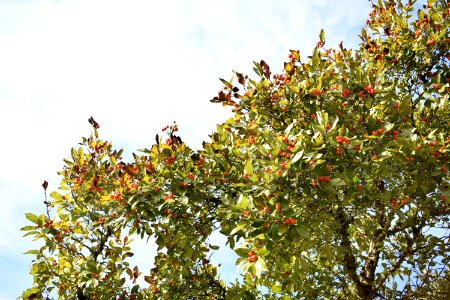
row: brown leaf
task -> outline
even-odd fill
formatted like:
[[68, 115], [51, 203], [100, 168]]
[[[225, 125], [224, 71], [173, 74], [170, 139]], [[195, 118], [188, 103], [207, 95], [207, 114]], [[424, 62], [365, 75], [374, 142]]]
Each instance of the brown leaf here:
[[270, 73], [270, 68], [267, 63], [263, 60], [260, 61], [260, 66], [262, 67], [264, 76], [268, 79], [270, 79], [271, 71]]
[[139, 275], [139, 270], [138, 266], [135, 266], [133, 269], [133, 275], [134, 279], [137, 279]]
[[241, 85], [244, 85], [245, 83], [245, 78], [242, 73], [240, 73], [236, 72], [236, 74], [238, 81]]
[[45, 190], [46, 190], [48, 186], [48, 183], [45, 179], [42, 185], [42, 186], [44, 189]]
[[137, 172], [132, 165], [129, 164], [127, 165], [124, 164], [122, 167], [122, 168], [126, 173], [132, 177], [134, 177], [137, 173]]
[[92, 116], [88, 119], [88, 120], [90, 124], [95, 128], [93, 129], [98, 129], [100, 127], [98, 123], [94, 120]]

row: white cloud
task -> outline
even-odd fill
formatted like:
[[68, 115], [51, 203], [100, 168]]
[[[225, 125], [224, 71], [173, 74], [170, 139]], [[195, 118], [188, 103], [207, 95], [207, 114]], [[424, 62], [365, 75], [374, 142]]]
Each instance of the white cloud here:
[[[48, 179], [51, 189], [57, 189], [59, 179], [55, 174], [62, 166], [62, 160], [90, 129], [87, 118], [92, 115], [101, 125], [101, 136], [130, 151], [153, 144], [155, 134], [163, 125], [177, 121], [184, 140], [197, 149], [217, 123], [224, 121], [230, 114], [219, 105], [208, 103], [221, 87], [218, 77], [231, 78], [233, 69], [252, 75], [252, 61], [267, 60], [274, 72], [281, 70], [290, 48], [300, 49], [305, 59], [317, 40], [320, 29], [325, 27], [328, 46], [335, 46], [342, 39], [347, 47], [356, 46], [355, 30], [361, 26], [369, 11], [367, 1], [261, 1], [254, 0], [204, 1], [200, 0], [182, 1], [112, 1], [36, 0], [32, 1], [0, 1], [0, 12], [0, 129], [2, 167], [0, 173], [0, 198], [2, 202], [0, 213], [0, 255], [18, 256], [28, 246], [29, 240], [21, 239], [16, 230], [26, 223], [22, 215], [27, 211], [43, 211], [42, 180]], [[7, 290], [12, 297], [21, 292], [8, 289], [1, 282], [0, 290]]]

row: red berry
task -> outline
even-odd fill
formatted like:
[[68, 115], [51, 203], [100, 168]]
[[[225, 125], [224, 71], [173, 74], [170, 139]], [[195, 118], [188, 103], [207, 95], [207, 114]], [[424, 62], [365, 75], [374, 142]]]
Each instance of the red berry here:
[[262, 214], [268, 213], [270, 210], [271, 209], [267, 206], [265, 206], [261, 211]]
[[248, 255], [248, 261], [251, 262], [256, 262], [258, 260], [258, 256], [252, 251], [250, 251]]
[[351, 95], [351, 91], [347, 89], [345, 89], [342, 91], [342, 95], [345, 99], [346, 98]]

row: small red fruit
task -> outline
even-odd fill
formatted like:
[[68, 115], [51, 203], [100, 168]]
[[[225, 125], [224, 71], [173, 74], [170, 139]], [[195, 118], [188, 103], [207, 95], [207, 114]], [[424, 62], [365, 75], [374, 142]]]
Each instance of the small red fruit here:
[[278, 211], [282, 209], [281, 204], [280, 203], [276, 203], [276, 210], [278, 210]]
[[328, 183], [330, 180], [330, 176], [319, 176], [318, 178], [319, 182], [321, 182]]
[[252, 263], [257, 261], [258, 260], [258, 256], [252, 251], [250, 251], [248, 255], [248, 261]]
[[344, 144], [348, 145], [350, 142], [349, 138], [348, 138], [344, 136], [336, 136], [336, 142], [340, 144]]
[[260, 214], [265, 214], [269, 212], [270, 210], [271, 209], [267, 206], [265, 206], [260, 212], [262, 213]]
[[345, 99], [346, 98], [351, 95], [351, 91], [347, 89], [345, 89], [342, 91], [342, 95]]
[[293, 218], [290, 218], [286, 219], [283, 223], [283, 224], [288, 225], [294, 225], [296, 224], [296, 220]]

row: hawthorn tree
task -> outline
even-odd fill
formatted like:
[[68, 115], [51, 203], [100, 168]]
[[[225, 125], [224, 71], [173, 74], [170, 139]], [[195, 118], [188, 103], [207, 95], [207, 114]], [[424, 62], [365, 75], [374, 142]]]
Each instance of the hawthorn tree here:
[[[157, 135], [155, 144], [134, 154], [134, 162], [123, 162], [121, 152], [99, 137], [97, 121], [90, 118], [94, 131], [65, 161], [60, 189], [50, 193], [45, 215], [26, 214], [32, 224], [22, 229], [39, 242], [40, 248], [26, 252], [35, 255], [30, 272], [34, 278], [34, 285], [22, 294], [23, 299], [58, 298], [65, 299], [407, 299], [425, 297], [449, 299], [449, 206], [450, 108], [449, 29], [450, 7], [446, 0], [429, 0], [427, 6], [414, 8], [414, 2], [380, 0], [374, 7], [366, 26], [362, 29], [360, 49], [326, 49], [323, 31], [311, 56], [302, 60], [299, 51], [291, 50], [281, 74], [273, 74], [265, 61], [255, 63], [256, 81], [238, 72], [211, 101], [233, 107], [234, 117], [219, 125], [200, 151], [192, 150], [179, 138], [176, 124], [163, 128], [163, 138]], [[229, 284], [224, 283], [210, 259], [217, 247], [208, 239], [216, 229], [226, 236], [228, 245], [237, 255], [242, 277]], [[133, 253], [131, 237], [144, 239], [155, 238], [158, 250], [152, 270], [142, 270], [126, 261]], [[144, 285], [135, 283], [140, 277], [146, 281]]]

